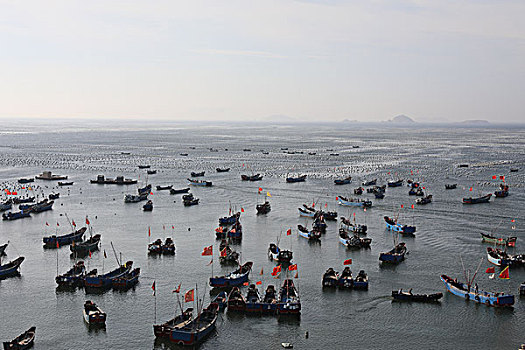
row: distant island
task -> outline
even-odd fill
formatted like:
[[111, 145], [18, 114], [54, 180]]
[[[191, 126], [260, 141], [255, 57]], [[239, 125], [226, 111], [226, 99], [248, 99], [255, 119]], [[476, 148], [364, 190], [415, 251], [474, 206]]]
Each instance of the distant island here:
[[399, 115], [393, 118], [394, 119], [387, 120], [387, 122], [392, 123], [405, 124], [412, 123], [416, 123], [413, 119], [405, 115]]
[[486, 120], [466, 120], [458, 123], [459, 124], [477, 125], [486, 125], [490, 124], [490, 122]]

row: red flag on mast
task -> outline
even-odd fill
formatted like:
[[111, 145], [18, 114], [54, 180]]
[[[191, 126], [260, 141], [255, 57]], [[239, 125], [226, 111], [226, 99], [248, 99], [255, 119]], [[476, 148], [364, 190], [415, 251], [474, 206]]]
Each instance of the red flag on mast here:
[[174, 291], [173, 289], [173, 293], [179, 293], [180, 292], [181, 284], [180, 282], [178, 286]]
[[194, 301], [194, 289], [192, 289], [190, 290], [185, 293], [184, 300], [185, 302], [189, 302]]
[[203, 256], [208, 256], [213, 254], [213, 246], [211, 245], [207, 247], [204, 247], [203, 252], [200, 254]]
[[153, 291], [153, 296], [157, 295], [156, 294], [155, 281], [154, 281], [151, 287]]
[[502, 279], [510, 279], [509, 270], [509, 266], [508, 266], [499, 274], [499, 278]]

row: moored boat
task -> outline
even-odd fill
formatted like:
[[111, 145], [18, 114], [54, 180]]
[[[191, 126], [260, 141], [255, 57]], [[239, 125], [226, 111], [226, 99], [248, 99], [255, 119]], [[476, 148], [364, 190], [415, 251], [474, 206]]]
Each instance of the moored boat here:
[[152, 200], [148, 200], [143, 206], [143, 211], [152, 211], [153, 209], [153, 204]]
[[241, 180], [246, 181], [258, 181], [262, 180], [263, 176], [264, 175], [258, 174], [249, 175], [241, 174]]
[[206, 187], [210, 187], [212, 186], [212, 182], [211, 181], [197, 180], [193, 180], [188, 178], [187, 180], [189, 181], [189, 185], [198, 186]]
[[127, 290], [135, 286], [138, 282], [140, 274], [140, 268], [134, 268], [134, 269], [114, 279], [113, 280], [111, 285], [113, 289], [122, 290]]
[[86, 231], [87, 227], [82, 227], [82, 228], [71, 233], [66, 235], [58, 236], [54, 235], [43, 238], [44, 247], [47, 248], [51, 248], [51, 249], [60, 247], [60, 246], [72, 244], [73, 242], [77, 242], [82, 241], [83, 236]]
[[494, 192], [495, 197], [498, 198], [503, 198], [508, 196], [509, 194], [509, 186], [505, 184], [501, 184], [500, 187], [500, 189]]
[[457, 187], [457, 184], [445, 184], [445, 189], [449, 190], [454, 189], [458, 188]]
[[201, 177], [205, 175], [205, 171], [201, 171], [203, 172], [192, 172], [190, 173], [191, 177]]
[[300, 216], [305, 217], [309, 217], [313, 218], [315, 215], [315, 210], [313, 211], [311, 211], [307, 209], [299, 207], [298, 209], [299, 213]]
[[189, 186], [188, 188], [179, 189], [175, 189], [171, 188], [170, 190], [170, 194], [172, 195], [179, 194], [188, 193], [190, 190]]
[[322, 286], [325, 287], [333, 287], [333, 288], [337, 287], [339, 279], [339, 276], [337, 272], [332, 268], [328, 268], [324, 274], [323, 275], [322, 282]]
[[490, 193], [486, 195], [485, 196], [473, 198], [471, 197], [466, 198], [466, 197], [462, 199], [463, 204], [474, 204], [487, 203], [489, 202], [492, 195], [492, 193]]
[[509, 307], [513, 305], [515, 301], [514, 295], [506, 294], [502, 292], [497, 293], [482, 291], [475, 287], [473, 288], [471, 284], [466, 284], [458, 281], [457, 279], [453, 279], [446, 275], [441, 275], [441, 279], [445, 285], [448, 291], [455, 295], [463, 298], [467, 300], [471, 300], [480, 303], [493, 306]]
[[360, 234], [366, 235], [368, 226], [364, 224], [361, 224], [353, 223], [348, 219], [341, 217], [341, 228], [348, 232], [352, 232]]
[[306, 174], [295, 177], [287, 177], [286, 180], [287, 184], [288, 183], [305, 182], [307, 176]]
[[403, 242], [396, 244], [393, 249], [387, 252], [384, 252], [380, 253], [379, 260], [382, 262], [387, 263], [391, 263], [396, 264], [402, 262], [405, 258], [405, 254], [407, 253], [407, 249], [405, 244], [406, 243]]
[[299, 315], [301, 310], [301, 304], [298, 291], [295, 286], [292, 279], [285, 279], [280, 289], [278, 307], [278, 313], [282, 315], [290, 314], [295, 315]]
[[339, 195], [336, 199], [339, 205], [346, 206], [356, 206], [365, 208], [369, 208], [372, 207], [372, 201], [363, 199], [358, 199], [350, 198], [350, 199]]
[[148, 198], [149, 192], [147, 193], [143, 193], [138, 195], [126, 194], [124, 198], [124, 202], [127, 203], [135, 203], [149, 199]]
[[58, 186], [62, 186], [60, 187], [66, 186], [70, 186], [74, 184], [74, 182], [70, 181], [72, 182], [63, 182], [59, 181], [58, 184]]
[[264, 203], [256, 205], [256, 210], [258, 215], [261, 215], [269, 213], [271, 210], [271, 205], [269, 201], [265, 201]]
[[8, 210], [12, 208], [12, 201], [10, 200], [7, 201], [3, 203], [0, 203], [0, 212], [2, 212]]
[[90, 325], [101, 325], [105, 324], [107, 315], [92, 301], [89, 300], [85, 302], [83, 310], [83, 317], [85, 322]]
[[514, 237], [507, 237], [503, 238], [503, 237], [499, 238], [489, 234], [480, 233], [482, 237], [482, 241], [485, 242], [494, 244], [498, 245], [502, 245], [510, 247], [514, 247], [516, 243], [517, 237], [513, 236]]
[[101, 235], [100, 234], [96, 234], [85, 241], [76, 243], [77, 242], [73, 242], [70, 246], [70, 251], [71, 249], [72, 254], [76, 254], [78, 256], [84, 256], [89, 254], [89, 252], [93, 252], [99, 249], [99, 244], [101, 239]]
[[230, 168], [216, 168], [216, 171], [220, 173], [225, 172], [229, 172], [230, 170]]
[[250, 285], [246, 293], [245, 302], [245, 312], [250, 313], [261, 313], [262, 311], [261, 297], [257, 288], [255, 284], [250, 284]]
[[17, 212], [13, 212], [3, 213], [2, 216], [3, 220], [5, 220], [10, 221], [28, 217], [30, 217], [30, 213], [28, 210], [27, 212], [22, 210], [22, 211]]
[[3, 346], [4, 350], [23, 350], [31, 348], [34, 344], [35, 335], [36, 331], [36, 327], [32, 327], [28, 329], [28, 330], [9, 342], [3, 342]]
[[309, 240], [310, 241], [319, 241], [321, 237], [321, 232], [317, 231], [314, 230], [310, 231], [308, 229], [301, 225], [298, 225], [298, 232], [300, 236], [305, 238]]
[[338, 179], [334, 180], [334, 184], [337, 185], [341, 185], [350, 184], [351, 182], [351, 176], [349, 176], [347, 177], [342, 179]]
[[270, 260], [277, 262], [281, 264], [288, 264], [292, 261], [293, 255], [292, 251], [286, 250], [281, 250], [276, 244], [272, 243], [270, 243], [270, 245], [268, 249], [268, 256]]
[[118, 278], [123, 276], [131, 271], [133, 263], [132, 261], [128, 261], [123, 265], [121, 265], [116, 269], [104, 274], [100, 275], [86, 276], [84, 286], [88, 289], [96, 289], [100, 290], [111, 287], [114, 280]]
[[68, 176], [58, 175], [54, 174], [53, 175], [51, 171], [44, 171], [43, 173], [37, 176], [35, 176], [35, 179], [46, 180], [64, 180], [68, 179]]
[[157, 185], [156, 188], [157, 191], [166, 190], [171, 190], [173, 186], [174, 185], [169, 185], [163, 186]]
[[78, 261], [72, 268], [65, 273], [56, 277], [55, 280], [59, 287], [74, 287], [83, 285], [83, 280], [85, 276], [86, 270], [85, 266], [83, 261]]
[[35, 179], [33, 178], [21, 178], [16, 181], [20, 184], [24, 184], [34, 182]]
[[211, 304], [211, 305], [215, 305], [217, 306], [219, 311], [221, 311], [225, 309], [227, 305], [228, 297], [228, 293], [227, 295], [226, 291], [222, 291], [219, 293], [212, 299]]
[[370, 243], [371, 245], [372, 239], [370, 238], [362, 238], [357, 235], [358, 234], [353, 234], [351, 237], [348, 233], [348, 232], [341, 228], [339, 232], [339, 242], [348, 248], [353, 249], [370, 248]]
[[375, 186], [377, 183], [377, 179], [372, 179], [374, 180], [366, 180], [362, 182], [362, 186]]
[[277, 312], [278, 306], [278, 302], [277, 293], [275, 287], [275, 286], [271, 284], [267, 286], [265, 293], [260, 303], [261, 305], [261, 310], [263, 314], [273, 314]]
[[252, 267], [253, 262], [247, 262], [234, 271], [224, 276], [218, 276], [210, 277], [209, 284], [213, 287], [229, 287], [242, 285], [243, 283], [248, 281], [248, 277]]
[[423, 205], [428, 204], [432, 202], [432, 195], [428, 195], [425, 197], [416, 199], [416, 204]]
[[356, 277], [354, 278], [353, 283], [353, 288], [356, 289], [368, 289], [368, 283], [369, 285], [368, 277], [365, 271], [364, 270], [360, 270]]
[[391, 231], [396, 232], [407, 235], [412, 235], [416, 232], [416, 228], [415, 226], [403, 225], [398, 223], [396, 219], [393, 219], [387, 216], [383, 216], [386, 224], [386, 228]]
[[20, 266], [25, 259], [26, 258], [22, 256], [17, 258], [16, 259], [5, 264], [2, 264], [1, 259], [0, 262], [0, 279], [3, 279], [9, 277], [16, 276], [20, 274], [20, 269], [19, 271]]
[[403, 185], [404, 180], [400, 179], [398, 180], [390, 180], [387, 182], [387, 186], [390, 187], [399, 187]]
[[440, 293], [424, 294], [413, 294], [411, 289], [407, 292], [405, 292], [401, 290], [396, 291], [392, 291], [393, 300], [402, 301], [426, 302], [437, 302], [443, 297], [443, 293], [439, 292]]

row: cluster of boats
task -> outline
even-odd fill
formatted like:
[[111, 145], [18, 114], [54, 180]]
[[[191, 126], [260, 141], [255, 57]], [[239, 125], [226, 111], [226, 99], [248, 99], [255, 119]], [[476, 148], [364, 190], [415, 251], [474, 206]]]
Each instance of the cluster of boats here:
[[228, 239], [232, 241], [237, 243], [242, 240], [243, 230], [242, 225], [240, 222], [240, 218], [241, 212], [237, 212], [229, 216], [219, 218], [219, 227], [215, 231], [216, 239]]
[[322, 280], [322, 284], [323, 288], [331, 288], [354, 289], [368, 289], [369, 284], [368, 280], [368, 276], [364, 270], [360, 270], [356, 277], [354, 279], [351, 270], [347, 265], [340, 274], [332, 268], [328, 268], [324, 274]]
[[172, 238], [168, 237], [167, 237], [163, 243], [161, 239], [160, 238], [149, 244], [148, 245], [148, 252], [149, 254], [158, 255], [162, 254], [163, 255], [174, 255], [175, 253], [176, 248]]

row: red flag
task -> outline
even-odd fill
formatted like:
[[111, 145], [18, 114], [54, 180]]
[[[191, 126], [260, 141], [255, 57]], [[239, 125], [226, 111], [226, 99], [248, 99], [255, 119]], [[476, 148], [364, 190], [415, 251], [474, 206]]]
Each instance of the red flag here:
[[279, 266], [274, 267], [272, 272], [271, 275], [273, 276], [277, 276], [281, 271], [281, 265], [277, 265]]
[[495, 269], [494, 267], [490, 267], [488, 268], [487, 268], [485, 272], [488, 273], [495, 273]]
[[292, 264], [294, 265], [290, 265], [288, 269], [290, 271], [298, 270], [297, 269], [297, 264]]
[[57, 221], [57, 226], [60, 226], [58, 222]]
[[494, 179], [497, 179], [497, 177], [498, 176], [494, 175], [493, 174], [492, 179], [496, 180]]
[[298, 278], [298, 271], [297, 271], [295, 276], [294, 277], [294, 278]]
[[249, 282], [245, 282], [244, 281], [243, 286], [248, 286], [249, 284]]
[[48, 222], [46, 222], [46, 226], [49, 226]]
[[172, 225], [172, 229], [174, 229], [174, 225]]
[[153, 295], [155, 296], [156, 294], [155, 281], [154, 281], [151, 287], [153, 291]]
[[502, 279], [510, 279], [509, 270], [509, 266], [508, 266], [499, 274], [499, 278]]
[[313, 202], [312, 205], [312, 207], [315, 207], [315, 202]]
[[226, 247], [221, 251], [220, 252], [220, 257], [226, 257], [227, 255]]
[[14, 191], [13, 190], [12, 195], [17, 195], [17, 193], [18, 192]]
[[473, 189], [474, 188], [470, 187], [469, 191], [472, 191]]
[[325, 208], [327, 208], [327, 203], [325, 203]]
[[194, 301], [194, 289], [192, 289], [190, 290], [185, 293], [184, 300], [185, 302], [189, 302]]
[[[500, 178], [499, 176], [500, 180], [505, 180], [505, 176], [500, 176]], [[16, 194], [16, 193], [15, 192], [15, 194]]]
[[258, 191], [261, 192], [262, 190], [261, 186], [260, 188], [259, 186]]
[[257, 280], [256, 285], [261, 285], [262, 283], [262, 281], [258, 281]]
[[208, 266], [212, 264], [213, 264], [213, 259], [211, 260], [210, 261], [207, 265]]
[[402, 209], [404, 207], [402, 203], [401, 206]]
[[424, 189], [425, 189], [425, 187], [421, 187]]
[[337, 195], [335, 199], [336, 199], [337, 202], [338, 198]]
[[108, 258], [107, 257], [105, 250], [104, 251], [104, 255], [103, 253], [104, 257], [104, 258]]
[[179, 293], [180, 292], [181, 284], [180, 282], [178, 286], [175, 290], [172, 291], [175, 293]]
[[292, 230], [290, 229], [287, 230], [287, 235], [291, 235], [292, 234]]
[[244, 210], [241, 206], [241, 212], [244, 212]]
[[89, 251], [89, 258], [91, 258], [91, 251]]
[[203, 256], [209, 256], [213, 254], [213, 246], [211, 245], [207, 247], [204, 247], [203, 252], [200, 254]]
[[344, 261], [343, 264], [344, 265], [348, 265], [352, 264], [352, 259], [348, 259]]
[[151, 234], [151, 230], [149, 226], [148, 228], [148, 235], [150, 238]]
[[150, 195], [153, 195], [153, 192], [150, 192]]
[[86, 216], [86, 225], [90, 225], [90, 222], [88, 218]]
[[413, 205], [412, 203], [411, 208], [414, 209], [414, 204]]
[[57, 239], [56, 243], [56, 247], [58, 250], [59, 246], [59, 243]]
[[514, 224], [515, 220], [516, 219], [511, 219], [511, 223], [512, 221]]
[[261, 270], [260, 275], [263, 275], [264, 272], [262, 267]]
[[74, 220], [72, 220], [72, 225], [76, 227], [76, 222], [75, 224]]

